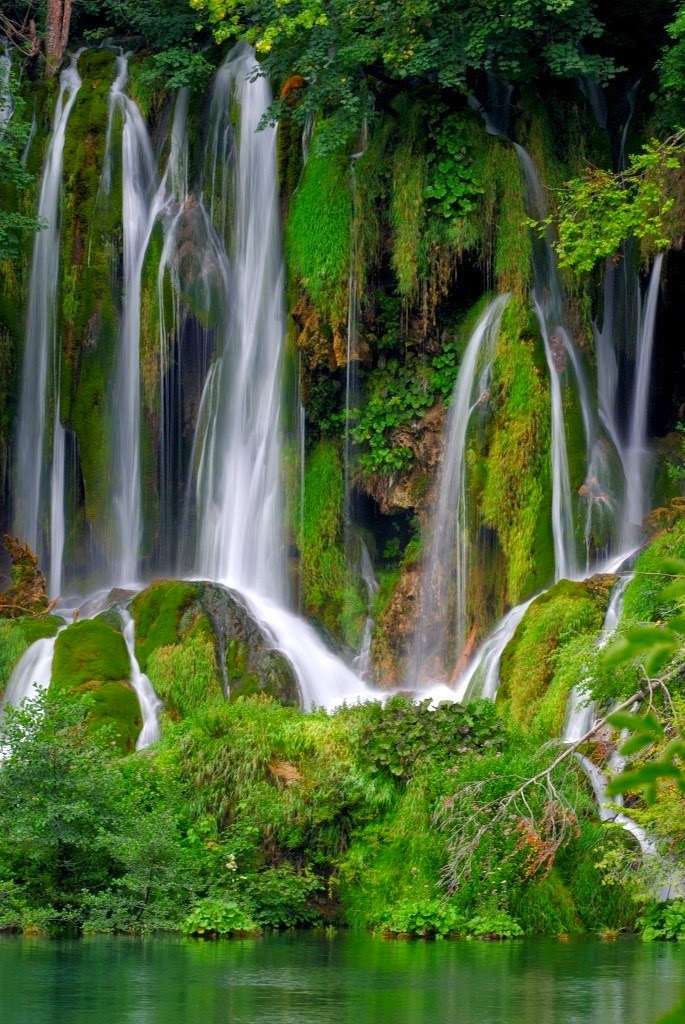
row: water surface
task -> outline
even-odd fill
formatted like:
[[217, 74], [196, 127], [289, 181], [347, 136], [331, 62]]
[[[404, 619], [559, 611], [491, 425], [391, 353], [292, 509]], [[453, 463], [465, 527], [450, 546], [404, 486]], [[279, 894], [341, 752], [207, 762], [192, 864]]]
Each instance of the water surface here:
[[224, 1024], [426, 1024], [652, 1024], [678, 1001], [685, 990], [685, 950], [669, 944], [645, 944], [627, 938], [612, 944], [586, 939], [565, 943], [544, 939], [499, 943], [459, 942], [386, 942], [348, 933], [331, 938], [293, 934], [252, 940], [212, 943], [167, 939], [138, 940], [97, 938], [80, 941], [0, 938], [0, 1021], [4, 1024]]

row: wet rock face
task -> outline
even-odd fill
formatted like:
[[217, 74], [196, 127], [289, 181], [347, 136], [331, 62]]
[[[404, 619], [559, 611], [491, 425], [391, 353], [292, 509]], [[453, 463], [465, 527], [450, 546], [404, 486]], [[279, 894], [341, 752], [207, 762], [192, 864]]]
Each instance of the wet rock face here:
[[[301, 702], [296, 678], [290, 665], [283, 655], [274, 648], [271, 638], [263, 632], [237, 594], [219, 585], [211, 583], [180, 583], [176, 581], [158, 581], [134, 598], [131, 609], [136, 625], [136, 653], [143, 671], [147, 671], [171, 718], [177, 719], [187, 714], [201, 701], [215, 699], [221, 692], [229, 700], [264, 692], [286, 706], [299, 706]], [[213, 646], [213, 665], [204, 667], [202, 679], [192, 693], [184, 676], [183, 651], [199, 644]], [[190, 657], [189, 664], [198, 664]]]
[[200, 601], [204, 611], [212, 625], [216, 640], [218, 660], [223, 669], [225, 692], [230, 700], [258, 693], [264, 693], [273, 697], [285, 706], [300, 706], [301, 702], [297, 681], [292, 668], [285, 657], [274, 648], [272, 640], [261, 629], [236, 593], [214, 584], [200, 584], [202, 590]]

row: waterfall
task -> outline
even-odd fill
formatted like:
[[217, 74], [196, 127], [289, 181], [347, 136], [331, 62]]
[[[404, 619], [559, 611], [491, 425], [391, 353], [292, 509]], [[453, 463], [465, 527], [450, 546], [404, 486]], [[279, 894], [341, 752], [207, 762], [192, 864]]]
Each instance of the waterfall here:
[[501, 659], [507, 645], [511, 641], [529, 606], [535, 598], [533, 597], [510, 610], [482, 645], [469, 664], [455, 692], [455, 700], [465, 701], [474, 696], [495, 700], [500, 681], [499, 672]]
[[141, 711], [143, 725], [136, 743], [136, 750], [143, 749], [159, 739], [160, 733], [159, 714], [163, 705], [156, 695], [149, 679], [141, 670], [135, 652], [135, 623], [128, 609], [120, 609], [120, 614], [123, 627], [123, 635], [129, 656], [131, 668], [130, 684], [138, 699]]
[[650, 481], [651, 474], [649, 452], [647, 447], [649, 403], [655, 332], [663, 254], [659, 253], [655, 259], [652, 268], [641, 321], [636, 360], [636, 365], [631, 405], [625, 466], [626, 476], [626, 503], [624, 515], [623, 538], [624, 545], [634, 542], [640, 533], [643, 520], [649, 509]]
[[253, 589], [283, 603], [286, 595], [285, 547], [281, 485], [280, 393], [284, 328], [283, 299], [283, 270], [280, 251], [276, 172], [276, 129], [272, 126], [257, 130], [272, 98], [265, 78], [247, 81], [256, 64], [252, 52], [240, 46], [224, 66], [240, 109], [238, 151], [234, 169], [234, 241], [231, 301], [223, 347], [217, 361], [216, 380], [197, 480], [199, 531], [196, 565], [197, 574], [227, 582], [232, 587]]
[[[371, 690], [322, 643], [311, 626], [286, 609], [287, 581], [281, 474], [281, 374], [284, 333], [283, 294], [284, 278], [280, 247], [276, 168], [276, 127], [257, 129], [272, 100], [266, 79], [253, 74], [256, 66], [253, 50], [239, 44], [216, 76], [211, 108], [209, 180], [222, 199], [218, 204], [212, 199], [215, 222], [224, 225], [229, 204], [234, 216], [230, 284], [230, 303], [222, 346], [205, 383], [193, 457], [196, 468], [195, 498], [198, 523], [195, 575], [215, 580], [235, 589], [276, 648], [286, 656], [297, 674], [304, 707], [328, 706], [373, 695]], [[233, 143], [229, 124], [222, 125], [220, 110], [230, 111], [233, 101], [240, 107], [237, 142]], [[224, 172], [215, 167], [221, 154], [233, 153], [233, 194], [230, 198]]]
[[[587, 687], [588, 679], [573, 687], [569, 695], [566, 719], [562, 735], [563, 743], [572, 743], [577, 741], [589, 732], [595, 718], [596, 708], [594, 702], [589, 701]], [[599, 639], [597, 643], [598, 649], [603, 649], [608, 643], [620, 622], [626, 590], [633, 577], [634, 573], [628, 573], [619, 579], [612, 592]]]
[[145, 123], [137, 106], [125, 93], [128, 76], [127, 57], [121, 54], [117, 61], [117, 76], [110, 92], [110, 119], [116, 110], [123, 118], [122, 146], [123, 236], [123, 299], [113, 400], [112, 504], [115, 536], [110, 568], [113, 578], [125, 585], [138, 579], [139, 556], [143, 530], [141, 488], [140, 414], [140, 351], [141, 275], [151, 233], [165, 202], [164, 182], [158, 186], [152, 149]]
[[[466, 595], [468, 572], [468, 537], [466, 475], [466, 446], [468, 426], [473, 413], [487, 401], [489, 382], [501, 320], [509, 295], [494, 298], [480, 319], [466, 347], [453, 392], [445, 434], [446, 446], [438, 482], [438, 501], [431, 515], [431, 538], [421, 577], [418, 624], [412, 650], [410, 680], [426, 682], [435, 673], [449, 676], [465, 643]], [[453, 617], [447, 611], [453, 603], [455, 607]], [[452, 603], [452, 588], [457, 591]]]
[[48, 688], [51, 678], [53, 660], [57, 635], [53, 637], [40, 639], [34, 642], [24, 653], [16, 665], [9, 679], [0, 707], [0, 711], [8, 706], [18, 708], [23, 701], [33, 699], [39, 692]]
[[360, 574], [367, 591], [367, 614], [365, 620], [362, 638], [359, 651], [353, 662], [354, 669], [361, 679], [369, 680], [372, 667], [371, 655], [374, 620], [371, 613], [374, 599], [378, 591], [378, 583], [374, 572], [373, 565], [367, 546], [360, 537]]
[[[574, 520], [561, 380], [561, 375], [574, 345], [562, 325], [563, 302], [549, 230], [543, 239], [534, 239], [534, 306], [543, 341], [550, 379], [551, 409], [552, 511], [552, 527], [555, 557], [555, 579], [573, 578], [578, 571], [574, 530]], [[536, 169], [529, 155], [523, 147], [514, 144], [524, 174], [526, 203], [530, 216], [539, 221], [546, 219], [547, 209], [543, 189]], [[578, 378], [586, 435], [586, 444], [591, 444], [589, 429], [591, 414], [586, 408], [587, 398]], [[571, 363], [577, 373], [576, 357], [570, 357]]]
[[[51, 137], [48, 145], [40, 188], [37, 215], [47, 225], [36, 233], [33, 248], [16, 440], [13, 532], [28, 543], [43, 563], [50, 563], [49, 593], [55, 597], [61, 585], [63, 541], [64, 537], [63, 464], [64, 439], [59, 417], [59, 376], [53, 368], [59, 364], [60, 348], [57, 343], [55, 311], [59, 264], [60, 212], [63, 156], [67, 124], [82, 82], [76, 67], [80, 51], [74, 57], [70, 66], [62, 72]], [[50, 432], [57, 457], [52, 474], [47, 472], [46, 465], [51, 444]], [[43, 511], [50, 507], [50, 524], [43, 523]]]
[[12, 62], [11, 55], [7, 46], [5, 46], [0, 54], [0, 135], [5, 124], [12, 116], [14, 108], [10, 86], [10, 79], [12, 68]]

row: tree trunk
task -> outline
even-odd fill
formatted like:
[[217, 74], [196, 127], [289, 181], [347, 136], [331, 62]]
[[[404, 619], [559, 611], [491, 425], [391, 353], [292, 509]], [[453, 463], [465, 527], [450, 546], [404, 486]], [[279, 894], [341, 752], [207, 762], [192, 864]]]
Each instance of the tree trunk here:
[[48, 0], [46, 32], [46, 73], [50, 76], [56, 74], [61, 65], [68, 42], [72, 7], [72, 0]]

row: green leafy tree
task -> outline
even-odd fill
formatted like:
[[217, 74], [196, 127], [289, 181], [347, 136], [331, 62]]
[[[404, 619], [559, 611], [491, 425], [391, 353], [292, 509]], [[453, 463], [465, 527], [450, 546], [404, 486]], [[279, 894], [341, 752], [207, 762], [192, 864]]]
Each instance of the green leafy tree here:
[[23, 212], [23, 200], [34, 183], [35, 177], [26, 170], [23, 159], [23, 154], [29, 138], [30, 126], [25, 116], [25, 102], [18, 92], [15, 78], [10, 76], [5, 87], [0, 80], [0, 109], [5, 115], [4, 119], [0, 116], [0, 179], [3, 183], [4, 199], [0, 201], [0, 259], [14, 259], [18, 256], [23, 238], [37, 229], [40, 225], [34, 216]]
[[529, 80], [543, 73], [564, 77], [585, 73], [601, 79], [613, 73], [611, 61], [580, 49], [580, 44], [600, 37], [602, 29], [589, 0], [491, 0], [487, 3], [474, 3], [469, 0], [259, 0], [189, 0], [194, 10], [207, 12], [218, 40], [247, 38], [254, 44], [267, 72], [276, 80], [285, 81], [290, 75], [299, 75], [307, 87], [297, 116], [324, 109], [336, 115], [328, 128], [333, 134], [349, 133], [374, 100], [384, 101], [410, 82], [414, 88], [427, 87], [434, 96], [441, 91], [465, 92], [471, 73], [489, 69], [509, 81]]

